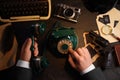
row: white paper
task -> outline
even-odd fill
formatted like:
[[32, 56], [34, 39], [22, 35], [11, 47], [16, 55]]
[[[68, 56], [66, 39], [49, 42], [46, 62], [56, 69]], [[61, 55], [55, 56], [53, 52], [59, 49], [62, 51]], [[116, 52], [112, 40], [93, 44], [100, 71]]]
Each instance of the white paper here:
[[[111, 10], [104, 14], [102, 14], [98, 15], [96, 21], [98, 28], [99, 31], [101, 36], [109, 41], [111, 43], [119, 41], [118, 40], [114, 38], [114, 37], [110, 35], [106, 35], [101, 32], [101, 28], [106, 24], [101, 23], [103, 22], [98, 21], [99, 17], [103, 17], [103, 15], [109, 15], [110, 21], [110, 23], [106, 25], [112, 26], [111, 27], [113, 30], [113, 33], [118, 36], [120, 37], [120, 11], [118, 9], [114, 8], [111, 9]], [[115, 20], [119, 21], [115, 28], [113, 29], [114, 23], [114, 21], [117, 21]]]

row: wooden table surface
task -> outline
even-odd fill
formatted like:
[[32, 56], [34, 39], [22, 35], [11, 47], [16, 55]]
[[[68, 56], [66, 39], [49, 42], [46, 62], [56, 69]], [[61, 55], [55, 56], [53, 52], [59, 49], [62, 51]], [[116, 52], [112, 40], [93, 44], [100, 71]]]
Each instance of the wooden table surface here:
[[[96, 13], [92, 13], [87, 10], [84, 6], [81, 0], [51, 0], [52, 2], [52, 14], [50, 19], [46, 21], [43, 21], [47, 23], [47, 30], [49, 30], [53, 25], [56, 21], [57, 21], [61, 22], [63, 26], [67, 27], [71, 27], [75, 28], [76, 34], [77, 32], [79, 42], [78, 47], [82, 47], [85, 46], [84, 42], [83, 33], [87, 31], [94, 30], [98, 30], [96, 22], [96, 18], [97, 14]], [[46, 56], [50, 64], [49, 65], [45, 70], [37, 79], [38, 80], [81, 80], [78, 73], [70, 67], [67, 61], [67, 57], [65, 58], [59, 58], [51, 54], [50, 51], [46, 50], [45, 53]], [[15, 54], [18, 53], [21, 47], [21, 46], [26, 38], [29, 37], [29, 32], [28, 34], [29, 29], [29, 25], [30, 27], [33, 23], [34, 24], [41, 22], [42, 21], [35, 21], [33, 22], [27, 22], [13, 23], [11, 24], [12, 28], [14, 31], [14, 35], [13, 40], [12, 38], [14, 44], [12, 48], [4, 55], [3, 54], [5, 53], [1, 52], [0, 53], [0, 70], [8, 67], [14, 64], [15, 59], [16, 60], [15, 56], [20, 54]], [[69, 5], [74, 6], [81, 8], [81, 14], [79, 18], [77, 23], [75, 23], [68, 21], [55, 17], [54, 16], [54, 11], [53, 13], [54, 8], [57, 3], [64, 3]], [[104, 72], [108, 79], [109, 80], [120, 80], [119, 74], [120, 76], [120, 70], [118, 66], [117, 68], [105, 70]], [[2, 35], [3, 32], [6, 27], [2, 26], [0, 28], [0, 35]], [[3, 38], [5, 36], [0, 36], [1, 40], [0, 42], [1, 42]], [[115, 78], [110, 78], [111, 76], [111, 75]], [[5, 65], [3, 61], [5, 61], [6, 64]], [[0, 45], [0, 50], [2, 49]], [[11, 58], [11, 62], [9, 61]], [[16, 56], [18, 57], [20, 56]], [[1, 43], [0, 44], [1, 46]], [[11, 64], [8, 64], [9, 63]]]

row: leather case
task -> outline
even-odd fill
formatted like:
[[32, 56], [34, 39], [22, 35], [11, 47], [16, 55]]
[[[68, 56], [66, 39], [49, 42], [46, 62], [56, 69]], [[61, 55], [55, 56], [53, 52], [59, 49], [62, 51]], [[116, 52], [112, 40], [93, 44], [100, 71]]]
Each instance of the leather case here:
[[118, 44], [114, 46], [116, 55], [118, 61], [119, 67], [120, 65], [120, 44]]

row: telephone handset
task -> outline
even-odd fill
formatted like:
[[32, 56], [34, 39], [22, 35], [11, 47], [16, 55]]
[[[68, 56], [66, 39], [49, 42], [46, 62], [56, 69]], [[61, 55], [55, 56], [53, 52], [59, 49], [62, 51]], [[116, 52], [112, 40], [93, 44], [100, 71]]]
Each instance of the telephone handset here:
[[34, 56], [33, 51], [34, 53], [34, 43], [35, 39], [34, 41], [34, 36], [32, 36], [32, 42], [31, 49], [32, 55], [30, 65], [32, 70], [35, 75], [37, 75], [41, 73], [48, 65], [48, 60], [43, 56], [41, 56], [37, 55], [39, 56]]
[[[42, 36], [44, 34], [46, 25], [44, 24], [46, 23], [41, 23], [39, 24], [32, 25], [32, 33], [33, 33], [31, 37], [32, 41], [31, 49], [32, 55], [30, 64], [32, 71], [34, 75], [37, 75], [43, 72], [46, 67], [47, 67], [49, 63], [47, 59], [44, 55], [44, 52], [41, 52], [42, 54], [39, 53], [38, 56], [34, 56], [34, 50], [35, 50], [34, 46], [35, 40], [38, 44], [38, 50], [41, 45], [44, 50], [45, 46], [43, 44], [42, 46], [40, 42], [41, 38], [40, 36]], [[37, 39], [38, 40], [35, 39], [36, 37]], [[43, 51], [42, 49], [41, 51]]]

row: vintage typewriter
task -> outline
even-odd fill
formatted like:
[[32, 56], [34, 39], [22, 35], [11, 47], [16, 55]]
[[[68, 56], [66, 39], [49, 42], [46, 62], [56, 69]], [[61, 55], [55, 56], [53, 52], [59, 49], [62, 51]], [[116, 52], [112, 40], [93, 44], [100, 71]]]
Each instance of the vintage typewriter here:
[[0, 21], [5, 22], [13, 22], [26, 21], [41, 20], [48, 20], [50, 18], [51, 12], [51, 0], [0, 0]]

